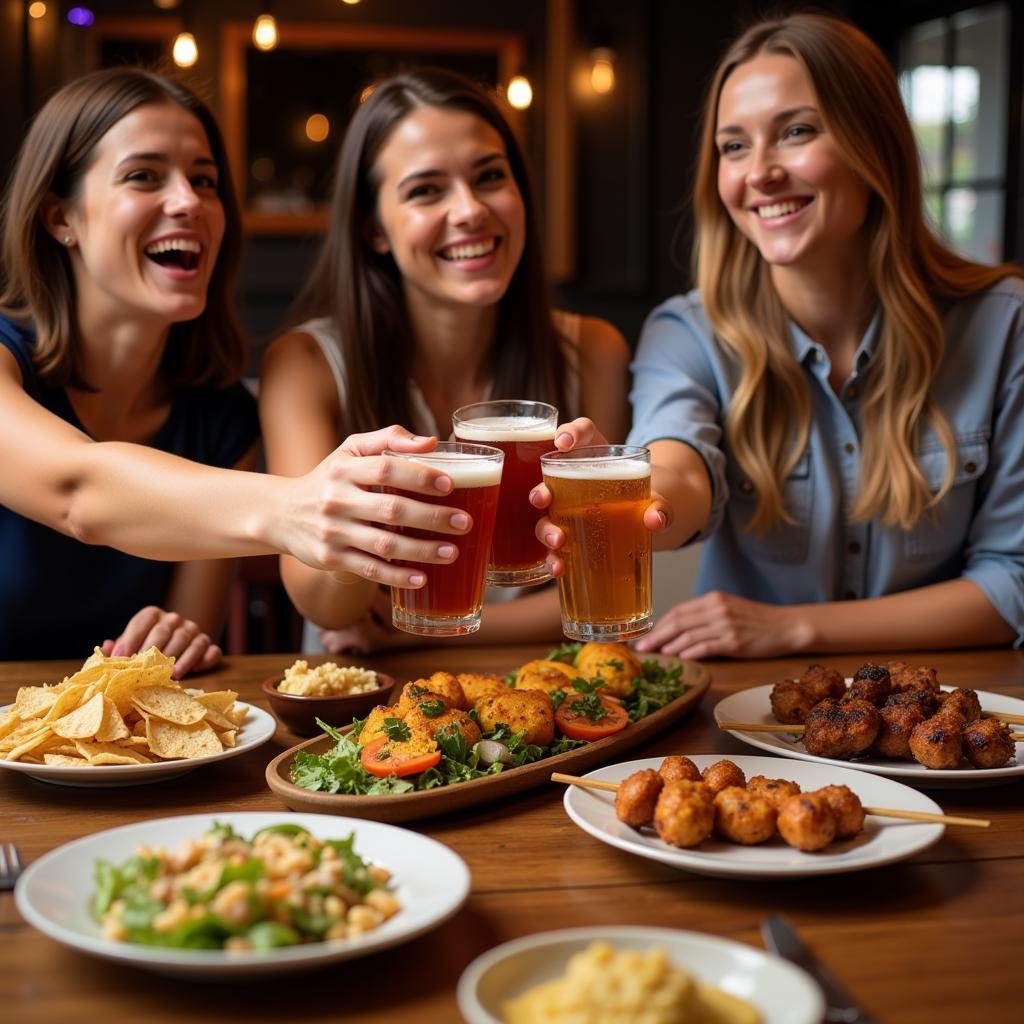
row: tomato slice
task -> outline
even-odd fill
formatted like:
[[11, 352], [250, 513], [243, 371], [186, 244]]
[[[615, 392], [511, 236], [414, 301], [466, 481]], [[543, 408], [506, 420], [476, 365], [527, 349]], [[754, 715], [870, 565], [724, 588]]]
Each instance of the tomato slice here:
[[582, 695], [575, 695], [566, 698], [555, 713], [555, 722], [561, 732], [570, 739], [596, 740], [620, 731], [628, 725], [629, 720], [627, 711], [617, 699], [597, 694], [597, 700], [604, 714], [596, 718], [573, 709], [580, 701], [587, 700], [587, 707], [593, 707], [593, 702]]
[[387, 741], [387, 737], [378, 737], [364, 747], [360, 755], [362, 766], [371, 774], [377, 777], [397, 776], [401, 777], [420, 773], [438, 764], [441, 758], [440, 750], [421, 753], [403, 753], [389, 750], [386, 756], [382, 758], [378, 756]]

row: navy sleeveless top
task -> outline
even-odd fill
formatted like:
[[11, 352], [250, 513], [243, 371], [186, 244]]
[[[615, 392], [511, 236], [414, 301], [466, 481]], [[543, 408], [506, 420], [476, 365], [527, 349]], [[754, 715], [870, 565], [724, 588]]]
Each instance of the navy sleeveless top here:
[[[85, 659], [96, 645], [118, 636], [132, 615], [148, 604], [163, 605], [176, 563], [139, 558], [105, 546], [87, 545], [0, 506], [0, 660]], [[259, 429], [255, 401], [242, 384], [226, 389], [182, 389], [175, 394], [168, 417], [148, 446], [210, 466], [229, 468], [235, 465], [257, 438]], [[25, 392], [51, 412], [85, 432], [63, 388], [47, 388], [40, 383], [32, 365], [33, 332], [0, 315], [0, 343], [13, 353], [21, 372]]]

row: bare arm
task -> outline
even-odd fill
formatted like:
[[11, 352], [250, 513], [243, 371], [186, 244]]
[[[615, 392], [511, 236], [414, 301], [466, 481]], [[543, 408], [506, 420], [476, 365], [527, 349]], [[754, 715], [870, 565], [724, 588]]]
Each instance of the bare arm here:
[[391, 546], [411, 561], [436, 562], [435, 547], [404, 538], [373, 524], [417, 526], [455, 535], [467, 532], [455, 509], [374, 493], [373, 486], [387, 483], [415, 493], [447, 493], [451, 481], [428, 467], [396, 465], [400, 460], [371, 457], [388, 444], [421, 451], [425, 444], [397, 428], [351, 438], [304, 476], [294, 479], [203, 466], [135, 443], [96, 442], [34, 401], [21, 387], [19, 370], [10, 353], [0, 350], [0, 504], [86, 543], [105, 544], [144, 558], [179, 561], [284, 551], [320, 567], [416, 586], [414, 570], [393, 568], [375, 555], [380, 546]]

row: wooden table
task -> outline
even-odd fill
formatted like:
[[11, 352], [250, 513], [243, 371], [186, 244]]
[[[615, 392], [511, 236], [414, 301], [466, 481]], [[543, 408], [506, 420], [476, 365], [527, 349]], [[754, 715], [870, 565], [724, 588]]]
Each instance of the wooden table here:
[[[717, 880], [676, 871], [610, 848], [580, 831], [562, 811], [562, 788], [551, 785], [489, 807], [412, 825], [457, 850], [472, 870], [472, 895], [457, 916], [430, 934], [392, 950], [313, 973], [262, 982], [220, 983], [175, 981], [90, 958], [59, 946], [21, 921], [10, 893], [0, 893], [0, 1019], [14, 1023], [84, 1020], [105, 1022], [351, 1021], [385, 1024], [448, 1024], [459, 1020], [453, 989], [462, 970], [476, 955], [511, 938], [562, 927], [639, 923], [703, 931], [760, 947], [759, 924], [768, 913], [785, 911], [816, 950], [879, 1018], [892, 1024], [1019, 1021], [1021, 956], [1024, 922], [1024, 785], [1018, 781], [989, 788], [931, 792], [948, 812], [993, 818], [991, 829], [948, 828], [941, 842], [906, 862], [859, 873], [798, 881]], [[0, 770], [0, 839], [16, 840], [26, 864], [60, 844], [100, 830], [153, 817], [207, 810], [284, 810], [264, 784], [264, 764], [297, 739], [282, 728], [265, 747], [180, 779], [138, 788], [91, 790], [48, 785]], [[805, 658], [759, 662], [711, 663], [713, 683], [700, 709], [630, 756], [658, 756], [668, 753], [757, 753], [713, 726], [714, 703], [736, 690], [800, 674]], [[909, 654], [907, 661], [936, 666], [943, 681], [1024, 697], [1024, 653], [1001, 651]], [[543, 652], [533, 647], [467, 648], [404, 652], [367, 661], [403, 681], [434, 670], [507, 669]], [[207, 689], [229, 685], [250, 702], [265, 706], [258, 683], [292, 662], [288, 655], [232, 657], [225, 668], [203, 681]], [[0, 663], [0, 704], [12, 701], [17, 685], [58, 680], [75, 666], [62, 663]], [[849, 674], [867, 657], [820, 658]]]

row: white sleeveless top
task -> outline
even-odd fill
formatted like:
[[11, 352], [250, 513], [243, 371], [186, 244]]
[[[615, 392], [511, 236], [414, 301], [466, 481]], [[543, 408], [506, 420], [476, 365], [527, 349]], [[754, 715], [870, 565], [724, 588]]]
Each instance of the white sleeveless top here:
[[[563, 349], [566, 358], [567, 378], [565, 382], [567, 409], [559, 409], [561, 423], [580, 416], [579, 346], [581, 327], [581, 316], [563, 311], [553, 311], [553, 319], [557, 330], [564, 342]], [[330, 316], [310, 319], [295, 327], [293, 331], [307, 334], [316, 341], [330, 369], [335, 382], [344, 423], [344, 411], [347, 407], [348, 385], [336, 322]], [[416, 434], [446, 438], [452, 436], [450, 429], [442, 433], [418, 385], [410, 378], [409, 392], [413, 423], [401, 424]], [[307, 653], [323, 653], [325, 649], [319, 641], [320, 628], [305, 619], [303, 634], [303, 651]], [[485, 598], [487, 602], [509, 600], [529, 592], [535, 588], [488, 587]], [[484, 400], [489, 400], [493, 385], [493, 381], [486, 387]], [[343, 426], [341, 432], [343, 436], [351, 431]]]

